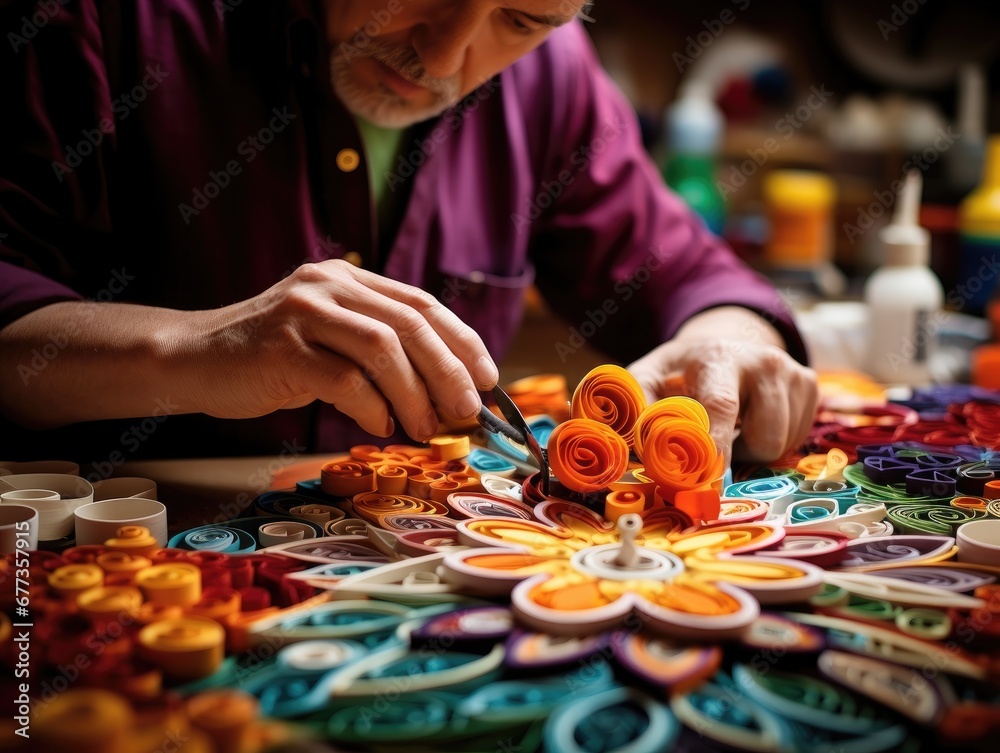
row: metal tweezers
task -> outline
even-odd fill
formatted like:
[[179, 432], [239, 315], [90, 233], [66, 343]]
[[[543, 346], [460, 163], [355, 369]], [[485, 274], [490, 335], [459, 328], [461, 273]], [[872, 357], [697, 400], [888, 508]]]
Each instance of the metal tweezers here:
[[544, 494], [549, 495], [549, 466], [546, 452], [539, 444], [520, 411], [504, 390], [498, 385], [492, 389], [492, 394], [506, 421], [498, 417], [484, 404], [477, 417], [480, 424], [490, 433], [506, 437], [510, 440], [525, 447], [534, 459], [541, 472], [542, 490]]

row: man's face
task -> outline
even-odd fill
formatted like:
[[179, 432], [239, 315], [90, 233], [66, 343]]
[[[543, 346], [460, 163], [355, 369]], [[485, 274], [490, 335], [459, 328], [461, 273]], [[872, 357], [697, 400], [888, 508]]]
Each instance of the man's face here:
[[504, 68], [543, 42], [554, 27], [570, 22], [585, 4], [583, 0], [327, 0], [327, 31], [332, 47], [332, 80], [335, 91], [351, 112], [382, 127], [405, 127], [440, 114]]

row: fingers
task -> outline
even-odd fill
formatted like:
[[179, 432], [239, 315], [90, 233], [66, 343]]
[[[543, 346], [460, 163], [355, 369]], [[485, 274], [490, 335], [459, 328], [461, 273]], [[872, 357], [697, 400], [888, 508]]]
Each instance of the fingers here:
[[703, 404], [710, 419], [710, 432], [719, 451], [723, 453], [727, 467], [731, 464], [733, 444], [741, 411], [740, 380], [740, 370], [727, 360], [692, 360], [685, 371], [684, 377], [688, 395]]
[[699, 401], [705, 408], [710, 420], [710, 432], [719, 451], [723, 453], [727, 466], [731, 463], [733, 441], [736, 435], [741, 406], [740, 393], [740, 373], [732, 357], [717, 345], [694, 348], [680, 342], [670, 342], [662, 345], [629, 366], [629, 370], [643, 388], [648, 404], [672, 395], [686, 395]]
[[[407, 303], [359, 286], [346, 291], [338, 301], [361, 315], [385, 324], [389, 329], [392, 341], [388, 348], [362, 364], [372, 379], [381, 385], [383, 380], [391, 381], [394, 377], [392, 370], [397, 367], [395, 358], [407, 359], [413, 371], [422, 382], [430, 400], [450, 418], [461, 421], [477, 414], [481, 406], [477, 385], [472, 376], [468, 365], [461, 360], [455, 351], [463, 348], [474, 357], [476, 353], [469, 343], [461, 346], [449, 345], [432, 324], [432, 320], [437, 319], [443, 331], [447, 331], [454, 342], [462, 342], [463, 335], [438, 314], [422, 313]], [[398, 294], [409, 298], [409, 290]], [[475, 336], [478, 346], [485, 350], [480, 340]], [[425, 311], [430, 312], [434, 307], [427, 305]], [[425, 305], [414, 300], [415, 305]], [[496, 382], [494, 378], [484, 383]], [[462, 329], [468, 329], [459, 322]]]
[[[792, 440], [788, 449], [800, 446], [808, 435], [814, 424], [820, 397], [816, 372], [806, 367], [797, 366], [793, 384], [792, 419], [793, 425]], [[797, 414], [798, 420], [794, 421]]]
[[689, 395], [703, 404], [710, 418], [710, 431], [727, 463], [731, 461], [734, 443], [740, 459], [763, 462], [775, 460], [799, 445], [811, 429], [819, 399], [815, 372], [797, 363], [783, 351], [773, 346], [720, 339], [693, 344], [676, 341], [665, 343], [628, 367], [642, 386], [649, 402], [673, 395]]
[[[450, 310], [429, 293], [418, 288], [393, 281], [364, 270], [351, 267], [350, 271], [359, 282], [389, 299], [404, 305], [421, 317], [431, 328], [454, 356], [461, 362], [479, 390], [488, 391], [497, 384], [499, 377], [497, 368], [479, 335], [464, 323]], [[413, 327], [413, 322], [407, 319], [408, 312], [400, 323]], [[455, 416], [462, 419], [468, 416]]]
[[757, 462], [769, 462], [779, 458], [802, 443], [812, 426], [819, 397], [815, 374], [812, 370], [801, 366], [781, 351], [762, 352], [756, 364], [747, 370], [749, 389], [744, 410], [740, 448], [740, 457]]
[[664, 388], [665, 374], [670, 367], [671, 359], [669, 353], [674, 346], [668, 343], [660, 346], [628, 366], [627, 370], [633, 375], [643, 390], [647, 404], [651, 404], [668, 395]]
[[437, 406], [450, 419], [463, 420], [476, 415], [481, 407], [479, 389], [490, 389], [498, 381], [498, 372], [480, 337], [426, 292], [338, 262], [311, 265], [296, 274], [296, 288], [291, 303], [291, 313], [299, 322], [305, 340], [354, 362], [385, 397], [405, 431], [417, 441], [426, 441], [438, 431]]
[[[393, 433], [395, 426], [385, 397], [365, 376], [362, 370], [349, 360], [318, 347], [305, 344], [299, 354], [296, 372], [302, 383], [294, 385], [304, 390], [307, 394], [332, 405], [356, 421], [361, 428], [373, 435], [387, 437]], [[299, 402], [300, 398], [294, 398], [292, 402]]]
[[748, 368], [746, 396], [742, 419], [739, 453], [741, 459], [758, 462], [765, 462], [774, 460], [783, 455], [792, 440], [793, 430], [798, 430], [798, 419], [793, 426], [791, 420], [790, 391], [787, 384], [781, 380], [777, 368], [765, 369], [764, 364], [759, 362], [749, 367], [761, 369], [754, 374]]
[[352, 363], [368, 387], [380, 393], [391, 405], [393, 412], [406, 432], [417, 441], [426, 441], [438, 431], [438, 420], [423, 378], [416, 371], [393, 330], [386, 324], [345, 308], [331, 307], [325, 319], [321, 322], [311, 321], [305, 325], [305, 336], [308, 341], [340, 355]]

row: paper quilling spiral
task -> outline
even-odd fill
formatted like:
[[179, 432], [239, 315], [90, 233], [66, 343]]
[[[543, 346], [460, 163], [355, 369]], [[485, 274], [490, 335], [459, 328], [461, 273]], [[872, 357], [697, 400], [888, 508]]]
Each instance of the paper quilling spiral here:
[[629, 448], [633, 446], [636, 421], [647, 405], [642, 388], [633, 376], [624, 368], [613, 365], [603, 365], [591, 370], [580, 383], [572, 397], [571, 414], [573, 418], [588, 418], [607, 425], [624, 438]]
[[709, 419], [704, 407], [692, 398], [672, 397], [658, 401], [644, 410], [637, 422], [635, 432], [635, 449], [644, 466], [644, 474], [655, 482], [662, 493], [669, 493], [687, 489], [694, 489], [711, 484], [722, 476], [724, 471], [724, 460], [709, 432]]
[[591, 419], [580, 418], [569, 420], [557, 426], [553, 431], [548, 442], [549, 464], [561, 483], [571, 490], [586, 493], [606, 488], [624, 474], [628, 464], [629, 450], [625, 439], [607, 425]]

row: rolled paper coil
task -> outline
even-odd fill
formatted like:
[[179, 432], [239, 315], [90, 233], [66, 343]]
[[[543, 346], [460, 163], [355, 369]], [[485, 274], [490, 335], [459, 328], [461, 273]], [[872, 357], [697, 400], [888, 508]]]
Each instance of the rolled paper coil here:
[[591, 370], [579, 384], [572, 397], [571, 414], [572, 418], [585, 418], [597, 421], [608, 426], [624, 439], [629, 448], [633, 447], [637, 420], [646, 406], [645, 394], [637, 381], [625, 368], [613, 365], [603, 365]]
[[549, 440], [549, 463], [553, 472], [562, 484], [571, 490], [584, 493], [593, 492], [604, 489], [621, 477], [627, 468], [629, 451], [626, 441], [610, 427], [592, 419], [571, 419], [555, 427]]

